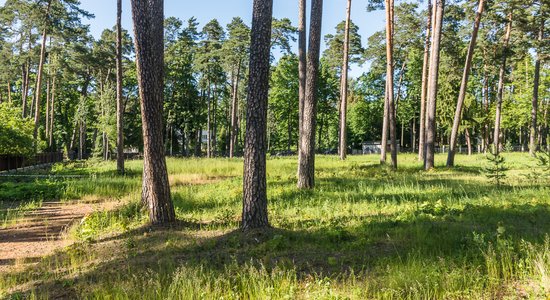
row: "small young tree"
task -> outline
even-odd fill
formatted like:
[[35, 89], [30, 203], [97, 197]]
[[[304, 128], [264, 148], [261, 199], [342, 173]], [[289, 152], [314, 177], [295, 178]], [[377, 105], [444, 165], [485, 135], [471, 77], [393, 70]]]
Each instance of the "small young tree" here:
[[482, 169], [486, 177], [490, 179], [497, 187], [497, 188], [501, 186], [502, 182], [506, 177], [505, 173], [508, 169], [505, 164], [505, 160], [503, 156], [497, 151], [491, 149], [489, 154], [486, 156], [487, 162], [488, 160], [488, 165]]

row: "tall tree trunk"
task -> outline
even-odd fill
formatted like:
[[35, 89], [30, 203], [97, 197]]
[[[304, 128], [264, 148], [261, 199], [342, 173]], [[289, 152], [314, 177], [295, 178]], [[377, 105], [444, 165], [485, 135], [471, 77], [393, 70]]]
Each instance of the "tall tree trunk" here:
[[297, 185], [299, 189], [311, 189], [314, 187], [315, 159], [315, 141], [317, 108], [319, 67], [320, 47], [322, 22], [323, 0], [312, 0], [311, 16], [309, 38], [309, 47], [307, 55], [306, 86], [305, 99], [303, 107], [303, 124], [300, 149], [300, 154], [298, 170], [298, 181]]
[[241, 61], [239, 61], [237, 67], [236, 73], [234, 77], [233, 94], [231, 110], [231, 121], [230, 140], [230, 144], [229, 155], [233, 159], [236, 148], [238, 128], [238, 122], [237, 118], [238, 114], [238, 93], [240, 77], [241, 69]]
[[7, 89], [8, 103], [12, 104], [10, 103], [12, 103], [11, 87], [12, 89], [11, 84], [11, 82], [8, 81], [7, 85]]
[[211, 91], [210, 82], [208, 82], [207, 101], [207, 157], [210, 158], [212, 157], [212, 152], [211, 154], [212, 148], [212, 132], [211, 134], [212, 128], [212, 116]]
[[429, 75], [427, 106], [426, 134], [425, 147], [425, 153], [424, 168], [427, 170], [434, 168], [436, 129], [436, 111], [438, 87], [438, 83], [440, 52], [440, 46], [444, 11], [445, 5], [445, 0], [437, 0], [434, 4], [434, 29], [431, 49]]
[[122, 56], [122, 27], [121, 23], [122, 13], [122, 0], [117, 0], [117, 13], [116, 30], [117, 34], [116, 49], [116, 90], [117, 114], [116, 118], [117, 138], [117, 170], [119, 174], [124, 174], [125, 171], [124, 162], [124, 105], [122, 91], [123, 93], [123, 79]]
[[306, 154], [302, 154], [301, 145], [301, 141], [302, 139], [304, 122], [303, 118], [304, 110], [304, 106], [306, 91], [306, 70], [307, 66], [306, 39], [307, 35], [306, 30], [306, 0], [299, 0], [299, 9], [298, 32], [299, 35], [298, 40], [299, 73], [299, 121], [298, 128], [299, 126], [298, 145], [298, 164], [300, 164], [301, 158]]
[[[50, 81], [51, 80], [47, 79], [46, 86], [46, 99], [45, 118], [45, 131], [46, 137], [47, 137], [49, 133], [49, 129], [50, 123], [49, 125], [50, 115], [49, 117], [50, 111]], [[49, 141], [48, 139], [48, 146], [50, 146]]]
[[270, 54], [273, 0], [254, 0], [251, 34], [249, 85], [248, 93], [244, 163], [242, 230], [269, 227], [267, 206], [266, 175], [266, 146], [267, 112], [269, 86]]
[[[530, 140], [529, 152], [531, 156], [535, 156], [537, 148], [536, 142], [537, 132], [537, 117], [538, 111], [539, 93], [540, 71], [541, 64], [540, 53], [537, 53], [535, 64], [534, 77], [533, 89], [532, 106], [531, 117]], [[542, 43], [544, 31], [544, 21], [543, 21], [539, 30], [538, 37], [538, 41]], [[542, 51], [539, 48], [538, 52]]]
[[468, 151], [468, 155], [471, 156], [472, 154], [472, 147], [470, 133], [468, 128], [466, 128], [465, 131], [465, 135]]
[[[55, 109], [55, 105], [56, 85], [56, 74], [54, 73], [52, 81], [51, 104], [50, 121], [50, 125], [48, 134], [48, 138], [50, 147], [54, 147], [53, 139], [54, 123], [55, 117], [54, 119]], [[54, 150], [53, 148], [50, 150]]]
[[28, 93], [29, 75], [30, 69], [28, 60], [22, 68], [22, 114], [23, 118], [27, 118], [27, 105], [28, 107], [27, 101]]
[[493, 140], [494, 150], [497, 155], [500, 151], [500, 134], [501, 116], [501, 112], [503, 99], [503, 95], [505, 80], [506, 72], [507, 54], [511, 32], [512, 26], [512, 19], [513, 15], [511, 11], [508, 15], [506, 30], [504, 40], [502, 59], [499, 72], [499, 78], [497, 96], [496, 110], [495, 117], [495, 124]]
[[[488, 116], [489, 112], [489, 87], [487, 71], [487, 65], [485, 62], [484, 66], [483, 93], [483, 110], [485, 114], [485, 116]], [[482, 148], [483, 153], [486, 153], [489, 146], [489, 125], [488, 123], [485, 119], [483, 122], [483, 150]], [[484, 60], [485, 58], [485, 51], [484, 53]]]
[[351, 5], [352, 1], [348, 0], [347, 3], [346, 19], [345, 28], [344, 38], [343, 55], [343, 62], [341, 76], [341, 82], [340, 93], [341, 97], [340, 116], [340, 141], [339, 145], [340, 159], [345, 160], [347, 156], [347, 134], [346, 130], [347, 126], [347, 107], [348, 85], [349, 52], [349, 42], [351, 15]]
[[42, 42], [40, 56], [40, 61], [38, 69], [36, 87], [35, 91], [34, 106], [35, 111], [34, 116], [34, 131], [33, 136], [36, 141], [38, 134], [38, 129], [40, 121], [40, 115], [41, 95], [41, 91], [43, 72], [43, 66], [45, 62], [46, 43], [47, 33], [46, 27], [44, 28], [42, 38]]
[[469, 76], [478, 33], [482, 14], [485, 6], [484, 0], [479, 0], [478, 9], [476, 13], [471, 39], [468, 50], [461, 83], [452, 129], [447, 162], [447, 167], [451, 167], [454, 166], [454, 161], [458, 134], [462, 116], [464, 100], [466, 95]]
[[144, 162], [142, 192], [142, 203], [148, 204], [150, 222], [154, 224], [167, 224], [175, 221], [175, 214], [170, 192], [163, 142], [163, 130], [164, 70], [164, 25], [163, 0], [131, 0], [133, 17], [138, 81], [142, 119], [144, 150]]
[[392, 169], [397, 169], [397, 151], [396, 128], [396, 119], [394, 95], [394, 85], [393, 48], [393, 36], [394, 16], [393, 12], [394, 8], [394, 0], [386, 0], [386, 52], [387, 62], [386, 64], [387, 68], [386, 79], [387, 83], [386, 87], [387, 91], [388, 118], [391, 155], [391, 165]]
[[387, 159], [387, 153], [386, 155], [387, 150], [388, 134], [389, 120], [389, 116], [388, 112], [389, 108], [388, 101], [388, 81], [386, 81], [385, 87], [384, 104], [383, 117], [383, 121], [381, 139], [381, 153], [380, 162], [381, 164], [385, 164]]
[[431, 0], [428, 0], [428, 4], [427, 21], [425, 43], [423, 60], [422, 75], [421, 97], [421, 101], [419, 127], [418, 159], [422, 161], [424, 160], [425, 129], [426, 118], [426, 101], [428, 86], [429, 66], [430, 44], [432, 28], [432, 7]]
[[47, 5], [46, 14], [46, 19], [44, 23], [44, 28], [42, 34], [42, 41], [40, 55], [40, 60], [38, 68], [35, 95], [35, 104], [34, 127], [34, 131], [33, 135], [36, 145], [36, 141], [38, 136], [38, 128], [40, 121], [40, 110], [41, 90], [43, 73], [43, 69], [46, 57], [46, 53], [47, 31], [49, 23], [48, 18], [49, 20], [49, 14], [52, 0], [49, 0]]

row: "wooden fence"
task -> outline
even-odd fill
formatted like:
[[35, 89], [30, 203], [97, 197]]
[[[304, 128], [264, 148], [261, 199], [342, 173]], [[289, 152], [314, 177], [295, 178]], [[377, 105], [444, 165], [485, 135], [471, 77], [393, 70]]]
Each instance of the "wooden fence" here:
[[0, 171], [4, 171], [13, 170], [21, 168], [26, 167], [51, 163], [59, 162], [63, 161], [63, 152], [50, 152], [48, 153], [40, 153], [28, 158], [20, 156], [0, 155]]

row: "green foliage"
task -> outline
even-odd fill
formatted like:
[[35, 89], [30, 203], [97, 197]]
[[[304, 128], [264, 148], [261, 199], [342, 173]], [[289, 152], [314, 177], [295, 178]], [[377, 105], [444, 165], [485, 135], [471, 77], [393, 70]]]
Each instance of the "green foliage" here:
[[489, 153], [486, 157], [488, 164], [482, 170], [487, 178], [491, 180], [497, 187], [500, 187], [502, 182], [506, 178], [506, 174], [505, 172], [509, 170], [505, 163], [505, 159], [500, 153], [495, 151], [492, 148]]
[[0, 155], [5, 155], [24, 156], [28, 157], [35, 153], [34, 138], [33, 139], [34, 124], [32, 120], [22, 118], [20, 109], [15, 108], [8, 103], [0, 103]]

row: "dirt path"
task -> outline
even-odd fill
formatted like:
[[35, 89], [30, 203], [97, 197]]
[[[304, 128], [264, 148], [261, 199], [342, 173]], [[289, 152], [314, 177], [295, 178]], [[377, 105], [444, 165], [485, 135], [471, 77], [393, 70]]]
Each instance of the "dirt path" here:
[[16, 224], [5, 229], [0, 229], [0, 273], [20, 266], [37, 262], [43, 257], [53, 253], [56, 250], [64, 247], [70, 245], [73, 241], [66, 237], [65, 232], [76, 222], [78, 222], [87, 215], [97, 211], [114, 209], [121, 202], [112, 201], [99, 203], [73, 203], [47, 202], [40, 208], [31, 212], [23, 219]]

